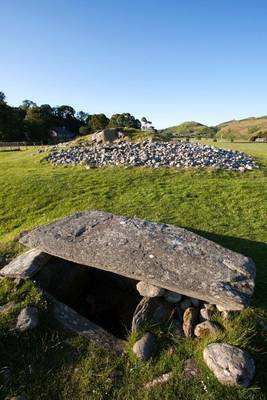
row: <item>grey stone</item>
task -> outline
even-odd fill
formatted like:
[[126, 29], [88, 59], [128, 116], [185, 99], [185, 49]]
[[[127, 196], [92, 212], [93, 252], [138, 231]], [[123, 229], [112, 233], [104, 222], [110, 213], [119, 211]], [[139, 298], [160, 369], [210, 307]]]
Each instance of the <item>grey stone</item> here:
[[4, 382], [4, 384], [8, 384], [11, 380], [12, 376], [12, 373], [10, 368], [6, 366], [4, 366], [4, 367], [0, 369], [0, 375], [2, 378]]
[[200, 300], [199, 299], [191, 298], [190, 297], [191, 302], [194, 307], [199, 307], [200, 305]]
[[122, 136], [121, 132], [116, 133], [116, 129], [106, 129], [103, 131], [92, 135], [93, 143], [90, 145], [80, 145], [69, 148], [64, 148], [54, 147], [48, 156], [47, 160], [57, 165], [77, 165], [83, 163], [93, 164], [98, 167], [109, 165], [149, 166], [154, 168], [165, 167], [187, 168], [212, 167], [216, 169], [226, 169], [241, 172], [258, 168], [258, 166], [252, 158], [244, 153], [198, 144], [182, 142], [178, 143], [155, 142], [145, 141], [141, 143], [130, 143], [125, 141], [122, 143], [111, 143]]
[[102, 269], [135, 279], [144, 281], [163, 288], [192, 297], [235, 309], [240, 309], [248, 305], [254, 288], [255, 266], [252, 260], [240, 254], [234, 252], [184, 229], [172, 225], [160, 224], [134, 218], [123, 217], [100, 211], [91, 211], [75, 214], [48, 225], [40, 227], [28, 233], [24, 234], [20, 240], [25, 245], [35, 247], [45, 252], [77, 263]]
[[206, 308], [202, 308], [200, 311], [200, 318], [205, 321], [206, 320], [210, 320], [214, 313], [212, 310]]
[[136, 356], [143, 361], [146, 361], [153, 357], [155, 353], [156, 349], [156, 338], [153, 334], [149, 333], [146, 333], [142, 338], [135, 343], [133, 347], [133, 351]]
[[210, 368], [221, 383], [227, 385], [237, 385], [245, 387], [249, 386], [255, 374], [255, 367], [253, 359], [250, 354], [232, 345], [221, 343], [215, 343], [207, 346], [204, 350], [203, 354], [204, 360], [209, 368]]
[[116, 128], [107, 128], [99, 132], [97, 132], [91, 135], [91, 140], [96, 142], [97, 143], [107, 143], [107, 142], [111, 143], [121, 137], [122, 137], [122, 133]]
[[47, 295], [50, 300], [54, 303], [54, 315], [57, 320], [67, 329], [76, 333], [84, 337], [90, 341], [95, 343], [109, 350], [113, 350], [117, 353], [122, 354], [125, 343], [123, 340], [117, 338], [111, 334], [106, 331], [102, 328], [79, 314], [74, 310], [66, 305], [60, 302], [50, 295]]
[[22, 309], [17, 319], [16, 329], [22, 332], [28, 330], [33, 329], [37, 326], [39, 321], [38, 314], [38, 309], [35, 307], [27, 307], [23, 309]]
[[186, 309], [183, 316], [183, 330], [186, 337], [193, 337], [194, 335], [194, 330], [196, 325], [198, 321], [199, 314], [197, 309], [193, 307], [190, 307]]
[[164, 295], [165, 289], [160, 288], [143, 281], [140, 281], [136, 286], [137, 289], [141, 296], [148, 297], [159, 297], [163, 295]]
[[222, 315], [223, 319], [228, 320], [234, 320], [239, 314], [239, 312], [237, 311], [224, 311], [226, 310], [222, 311]]
[[205, 303], [204, 306], [207, 310], [214, 311], [216, 311], [216, 305], [214, 305], [209, 303]]
[[182, 295], [181, 294], [170, 291], [167, 290], [164, 295], [164, 299], [169, 302], [172, 303], [176, 303], [180, 302], [180, 301], [182, 297]]
[[218, 333], [220, 330], [217, 324], [213, 322], [209, 321], [204, 321], [204, 322], [197, 324], [194, 330], [194, 333], [196, 337], [202, 337]]
[[160, 376], [145, 384], [144, 387], [148, 389], [156, 386], [161, 385], [169, 381], [173, 376], [173, 372], [169, 372], [164, 374], [163, 374]]
[[26, 397], [19, 395], [20, 396], [16, 396], [9, 398], [7, 399], [9, 400], [27, 400]]
[[165, 299], [154, 297], [156, 298], [150, 298], [144, 297], [137, 306], [133, 316], [132, 323], [132, 331], [135, 331], [143, 327], [148, 324], [157, 324], [167, 322], [170, 318], [174, 310], [173, 306], [169, 303], [164, 300]]
[[0, 314], [4, 314], [7, 313], [16, 307], [16, 306], [15, 302], [11, 301], [12, 302], [9, 302], [5, 304], [2, 306], [0, 306]]
[[50, 255], [43, 252], [34, 248], [20, 255], [10, 262], [10, 263], [0, 270], [0, 275], [8, 277], [12, 277], [31, 278], [49, 261]]
[[182, 311], [183, 311], [190, 307], [191, 305], [191, 300], [187, 298], [185, 299], [183, 299], [180, 304], [181, 305], [179, 305]]
[[186, 379], [189, 380], [196, 377], [200, 374], [200, 371], [196, 363], [195, 359], [191, 358], [189, 359], [187, 359], [184, 364], [184, 374]]

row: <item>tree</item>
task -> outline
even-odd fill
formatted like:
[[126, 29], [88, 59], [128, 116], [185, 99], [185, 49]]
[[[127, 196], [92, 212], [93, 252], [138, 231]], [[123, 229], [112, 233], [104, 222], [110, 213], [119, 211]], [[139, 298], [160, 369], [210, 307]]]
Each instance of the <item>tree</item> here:
[[97, 131], [102, 130], [108, 126], [109, 122], [109, 118], [107, 118], [105, 114], [101, 113], [102, 114], [94, 114], [89, 116], [88, 121], [88, 125], [92, 133]]
[[121, 128], [125, 127], [130, 128], [140, 129], [141, 127], [141, 122], [129, 113], [123, 113], [121, 114], [114, 114], [112, 115], [109, 123], [109, 127], [110, 127], [117, 128], [115, 127]]
[[70, 118], [74, 118], [75, 114], [75, 111], [73, 107], [66, 105], [60, 105], [62, 106], [58, 106], [55, 108], [55, 112], [58, 117], [63, 119]]
[[0, 91], [0, 104], [6, 104], [6, 100], [5, 102], [6, 97], [4, 93], [5, 92]]
[[21, 108], [27, 111], [28, 109], [32, 108], [37, 107], [37, 104], [34, 102], [30, 100], [26, 99], [24, 100], [23, 101], [20, 107]]
[[76, 113], [76, 117], [80, 122], [84, 124], [87, 123], [89, 116], [89, 114], [85, 112], [81, 111], [80, 111]]
[[142, 130], [146, 131], [153, 130], [154, 130], [154, 127], [152, 126], [152, 122], [147, 120], [146, 117], [142, 117], [141, 121], [142, 123]]

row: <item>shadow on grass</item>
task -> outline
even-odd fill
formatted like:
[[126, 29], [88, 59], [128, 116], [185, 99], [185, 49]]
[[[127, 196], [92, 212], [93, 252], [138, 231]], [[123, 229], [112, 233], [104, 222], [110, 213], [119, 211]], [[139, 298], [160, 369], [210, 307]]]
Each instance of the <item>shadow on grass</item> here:
[[204, 231], [186, 228], [202, 236], [236, 252], [241, 253], [248, 257], [252, 258], [256, 265], [256, 282], [255, 291], [252, 300], [252, 306], [259, 307], [263, 309], [267, 312], [267, 244], [263, 242], [259, 242], [228, 236], [221, 235], [208, 232]]

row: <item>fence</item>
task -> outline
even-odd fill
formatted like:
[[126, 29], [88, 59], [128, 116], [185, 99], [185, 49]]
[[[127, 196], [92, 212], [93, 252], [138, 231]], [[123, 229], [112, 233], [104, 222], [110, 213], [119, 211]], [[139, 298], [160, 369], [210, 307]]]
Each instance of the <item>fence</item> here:
[[41, 142], [0, 142], [0, 151], [3, 150], [17, 150], [26, 149], [29, 147], [34, 146], [38, 146], [44, 144]]

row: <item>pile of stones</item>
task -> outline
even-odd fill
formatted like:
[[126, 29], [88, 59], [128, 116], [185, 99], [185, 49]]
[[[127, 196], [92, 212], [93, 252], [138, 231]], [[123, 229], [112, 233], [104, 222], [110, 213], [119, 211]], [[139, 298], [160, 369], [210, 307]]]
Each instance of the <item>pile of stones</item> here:
[[[132, 331], [136, 331], [150, 325], [169, 323], [173, 323], [173, 335], [181, 337], [194, 337], [198, 338], [213, 335], [216, 340], [216, 335], [223, 331], [223, 326], [218, 323], [213, 321], [213, 317], [220, 312], [223, 318], [232, 319], [240, 312], [236, 311], [230, 311], [220, 306], [217, 306], [194, 298], [190, 298], [174, 292], [140, 281], [137, 285], [137, 289], [143, 297], [136, 309], [133, 317], [132, 326]], [[237, 385], [245, 387], [249, 386], [255, 374], [255, 367], [253, 359], [250, 354], [234, 346], [224, 343], [211, 343], [204, 349], [203, 356], [205, 362], [222, 384], [231, 385]], [[157, 337], [148, 330], [134, 345], [132, 349], [136, 356], [143, 361], [149, 360], [155, 353], [157, 349]]]
[[68, 165], [73, 166], [81, 164], [85, 164], [89, 168], [113, 165], [119, 166], [123, 165], [130, 166], [146, 166], [155, 168], [162, 167], [190, 168], [211, 167], [218, 169], [234, 170], [242, 172], [254, 169], [258, 167], [254, 160], [249, 156], [244, 153], [230, 150], [226, 150], [207, 145], [195, 144], [188, 142], [178, 142], [174, 143], [145, 141], [141, 143], [133, 143], [125, 142], [109, 144], [96, 144], [59, 149], [54, 150], [48, 155], [47, 160], [57, 165]]

